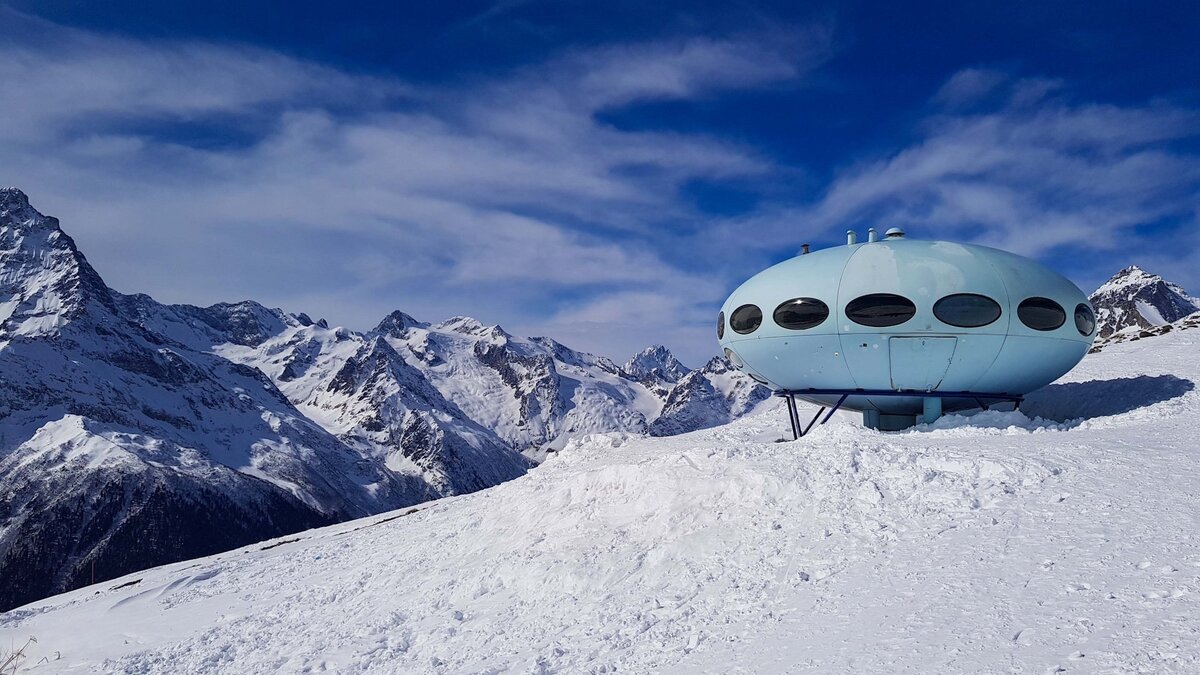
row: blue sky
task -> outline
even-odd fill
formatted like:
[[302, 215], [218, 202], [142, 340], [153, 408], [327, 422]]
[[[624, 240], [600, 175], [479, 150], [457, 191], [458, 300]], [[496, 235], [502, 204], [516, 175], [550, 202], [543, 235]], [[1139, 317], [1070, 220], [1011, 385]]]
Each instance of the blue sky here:
[[587, 3], [581, 2], [375, 3], [166, 3], [43, 1], [0, 3], [0, 182], [24, 188], [41, 211], [58, 216], [111, 286], [168, 301], [204, 304], [248, 298], [363, 330], [396, 307], [427, 321], [467, 313], [521, 335], [549, 335], [573, 346], [622, 359], [648, 343], [665, 343], [693, 366], [716, 352], [711, 320], [722, 300], [740, 281], [810, 242], [819, 247], [844, 241], [844, 230], [902, 225], [915, 237], [978, 241], [1042, 259], [1089, 290], [1126, 264], [1137, 263], [1200, 292], [1200, 49], [1200, 3], [1006, 3]]

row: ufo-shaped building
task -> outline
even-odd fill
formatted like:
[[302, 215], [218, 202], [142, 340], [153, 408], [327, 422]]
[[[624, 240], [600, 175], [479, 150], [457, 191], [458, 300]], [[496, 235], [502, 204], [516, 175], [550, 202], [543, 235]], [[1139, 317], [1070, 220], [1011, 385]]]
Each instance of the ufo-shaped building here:
[[988, 247], [941, 241], [909, 240], [895, 227], [879, 240], [873, 228], [866, 242], [859, 243], [850, 231], [847, 245], [803, 254], [768, 268], [746, 281], [728, 297], [718, 317], [717, 336], [726, 356], [738, 368], [788, 400], [793, 433], [800, 437], [822, 416], [821, 412], [804, 428], [793, 401], [798, 397], [829, 408], [823, 423], [838, 407], [863, 411], [864, 426], [893, 431], [937, 419], [943, 412], [1020, 401], [1022, 396], [1059, 378], [1084, 358], [1095, 336], [1096, 321], [1085, 294], [1070, 281], [1033, 260]]

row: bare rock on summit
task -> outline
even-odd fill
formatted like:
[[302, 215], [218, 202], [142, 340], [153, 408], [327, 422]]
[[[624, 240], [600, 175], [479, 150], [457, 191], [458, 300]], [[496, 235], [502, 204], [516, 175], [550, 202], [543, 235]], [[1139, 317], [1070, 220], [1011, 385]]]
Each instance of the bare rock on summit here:
[[1182, 287], [1136, 266], [1124, 268], [1096, 290], [1090, 298], [1097, 315], [1097, 335], [1100, 340], [1105, 340], [1118, 333], [1138, 332], [1173, 323], [1200, 310], [1200, 300], [1190, 297]]

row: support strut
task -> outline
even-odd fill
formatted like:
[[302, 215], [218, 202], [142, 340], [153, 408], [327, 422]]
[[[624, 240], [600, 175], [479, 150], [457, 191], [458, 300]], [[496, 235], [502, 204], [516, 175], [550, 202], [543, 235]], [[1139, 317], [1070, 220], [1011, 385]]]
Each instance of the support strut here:
[[[948, 398], [973, 400], [982, 410], [988, 410], [994, 402], [1011, 402], [1017, 405], [1021, 403], [1023, 397], [1004, 393], [990, 393], [963, 391], [929, 391], [854, 389], [812, 389], [775, 391], [775, 395], [786, 398], [789, 417], [794, 440], [805, 436], [818, 422], [823, 425], [829, 421], [851, 395], [862, 397], [890, 397], [923, 398], [922, 418], [928, 423], [941, 415], [943, 400]], [[826, 413], [826, 407], [822, 407], [806, 427], [802, 426], [794, 397], [799, 394], [805, 396], [818, 396], [839, 395], [837, 402]], [[871, 426], [868, 422], [869, 416], [873, 412], [878, 416], [878, 410], [865, 410], [864, 415], [864, 424]]]
[[842, 405], [846, 400], [850, 394], [843, 394], [838, 401], [832, 408], [822, 421], [821, 424], [823, 425], [829, 421], [832, 416]]
[[[797, 440], [811, 431], [827, 408], [823, 406], [818, 410], [807, 426], [801, 426], [798, 410], [793, 395], [785, 394], [783, 396], [787, 403], [788, 413], [793, 435], [793, 440]], [[849, 395], [843, 395], [820, 423], [825, 424], [844, 402]]]
[[825, 411], [826, 408], [823, 405], [817, 412], [806, 428], [805, 427], [804, 433], [807, 434], [813, 427], [816, 423], [821, 414]]
[[793, 440], [796, 440], [803, 436], [803, 432], [801, 429], [796, 404], [793, 396], [787, 395], [785, 397], [787, 404], [789, 419], [793, 434]]

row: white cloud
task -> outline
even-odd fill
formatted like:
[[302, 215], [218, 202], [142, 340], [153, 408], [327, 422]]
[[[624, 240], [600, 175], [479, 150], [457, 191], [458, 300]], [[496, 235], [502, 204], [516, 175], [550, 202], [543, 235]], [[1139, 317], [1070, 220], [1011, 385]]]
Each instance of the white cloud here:
[[[749, 147], [702, 135], [620, 130], [598, 120], [598, 112], [639, 100], [702, 97], [723, 89], [761, 86], [793, 80], [823, 59], [829, 44], [824, 32], [670, 40], [573, 52], [501, 77], [437, 89], [379, 77], [362, 77], [256, 48], [177, 41], [141, 41], [67, 29], [6, 10], [0, 41], [0, 182], [24, 187], [39, 208], [60, 218], [111, 285], [125, 291], [146, 291], [165, 301], [204, 303], [248, 297], [364, 328], [395, 307], [432, 319], [468, 312], [518, 331], [580, 335], [584, 346], [619, 357], [636, 342], [665, 341], [679, 320], [701, 322], [690, 307], [717, 299], [719, 285], [665, 261], [650, 243], [657, 221], [700, 217], [677, 194], [688, 180], [766, 176], [773, 165]], [[589, 312], [606, 313], [621, 299], [656, 308], [628, 322], [589, 318]], [[214, 128], [240, 133], [238, 142], [207, 145], [187, 138]], [[683, 354], [697, 360], [716, 349], [707, 339], [683, 345]]]
[[924, 122], [924, 139], [888, 157], [863, 163], [843, 171], [807, 215], [818, 227], [831, 228], [848, 225], [903, 225], [919, 237], [944, 236], [975, 240], [1029, 255], [1045, 255], [1061, 245], [1096, 251], [1126, 247], [1138, 239], [1137, 227], [1189, 211], [1200, 182], [1200, 158], [1171, 150], [1170, 143], [1200, 134], [1200, 117], [1193, 111], [1162, 105], [1127, 107], [1046, 100], [1033, 107], [1010, 100], [996, 109], [973, 114], [940, 114]]
[[987, 68], [966, 68], [957, 72], [946, 81], [934, 96], [934, 100], [940, 104], [951, 107], [957, 107], [968, 106], [979, 102], [993, 92], [1001, 85], [1009, 79], [1009, 75], [1001, 71]]
[[571, 86], [581, 95], [581, 104], [596, 110], [623, 105], [637, 100], [684, 99], [732, 88], [743, 88], [792, 80], [822, 62], [830, 52], [830, 34], [826, 26], [816, 26], [807, 31], [766, 35], [761, 34], [735, 39], [692, 38], [685, 40], [644, 45], [620, 45], [587, 52], [553, 65], [556, 77], [578, 83]]

